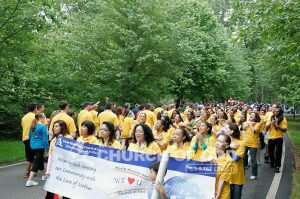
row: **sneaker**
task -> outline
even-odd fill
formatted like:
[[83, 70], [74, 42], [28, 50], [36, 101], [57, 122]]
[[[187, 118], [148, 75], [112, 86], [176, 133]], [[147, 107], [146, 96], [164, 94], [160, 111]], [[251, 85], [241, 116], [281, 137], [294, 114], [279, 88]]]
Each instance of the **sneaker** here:
[[42, 180], [44, 181], [47, 180], [47, 176], [42, 176]]
[[257, 165], [261, 165], [261, 164], [260, 160], [257, 160]]
[[28, 180], [26, 183], [26, 187], [28, 187], [37, 186], [38, 184], [38, 182], [32, 180]]
[[280, 173], [280, 168], [278, 167], [275, 168], [275, 173]]
[[250, 176], [250, 180], [254, 180], [258, 178], [255, 176]]

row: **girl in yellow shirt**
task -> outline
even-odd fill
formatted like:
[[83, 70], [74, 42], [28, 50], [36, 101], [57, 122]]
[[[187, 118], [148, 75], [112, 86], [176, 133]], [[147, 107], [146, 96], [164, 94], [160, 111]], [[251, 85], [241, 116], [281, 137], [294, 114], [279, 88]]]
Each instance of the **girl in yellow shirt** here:
[[129, 109], [126, 109], [124, 112], [124, 117], [122, 122], [121, 123], [121, 140], [123, 148], [128, 148], [130, 140], [131, 140], [131, 132], [134, 126], [134, 121]]
[[210, 123], [212, 126], [212, 134], [216, 139], [217, 135], [221, 132], [221, 126], [219, 124], [218, 119], [216, 115], [211, 115], [210, 119]]
[[105, 146], [117, 149], [123, 149], [122, 145], [115, 139], [115, 130], [114, 125], [110, 122], [103, 122], [101, 127], [100, 130], [100, 136], [98, 144], [101, 146]]
[[211, 135], [212, 128], [211, 124], [206, 122], [200, 122], [199, 120], [198, 125], [198, 133], [192, 138], [191, 145], [191, 149], [193, 154], [194, 154], [192, 159], [194, 160], [201, 161], [201, 155], [202, 153], [210, 148], [214, 148], [216, 139]]
[[174, 132], [172, 140], [173, 140], [173, 144], [168, 146], [167, 150], [170, 154], [171, 157], [178, 158], [188, 159], [191, 157], [190, 144], [190, 139], [188, 134], [185, 129], [181, 128], [177, 128]]
[[70, 139], [74, 139], [73, 138], [69, 133], [67, 126], [67, 124], [62, 120], [58, 120], [54, 122], [53, 129], [53, 137], [50, 142], [49, 149], [49, 154], [47, 166], [46, 173], [46, 175], [48, 175], [50, 174], [51, 160], [52, 160], [53, 148], [56, 141], [56, 138], [59, 136], [63, 136]]
[[244, 166], [248, 166], [248, 151], [250, 152], [251, 164], [252, 169], [251, 170], [252, 175], [250, 177], [251, 181], [257, 178], [257, 161], [256, 156], [259, 145], [259, 132], [261, 127], [260, 118], [258, 114], [259, 113], [252, 112], [250, 115], [249, 121], [244, 122], [243, 125], [243, 129], [245, 129], [245, 135], [244, 139], [245, 149]]
[[162, 152], [163, 151], [168, 147], [169, 142], [171, 139], [171, 137], [169, 133], [165, 131], [166, 123], [166, 121], [162, 120], [157, 120], [155, 123], [154, 129], [153, 133], [155, 142], [158, 144]]
[[239, 127], [235, 124], [229, 124], [226, 133], [231, 138], [231, 142], [230, 146], [231, 150], [230, 154], [233, 160], [233, 171], [230, 179], [231, 197], [232, 198], [237, 199], [241, 199], [242, 193], [243, 184], [245, 184], [244, 165], [243, 160], [244, 162], [244, 151], [245, 147], [243, 142], [240, 138], [240, 134]]
[[223, 133], [218, 135], [215, 147], [215, 157], [216, 155], [215, 161], [218, 166], [217, 167], [216, 179], [215, 188], [215, 198], [218, 199], [229, 199], [230, 197], [230, 181], [232, 174], [232, 168], [233, 160], [228, 152], [228, 150], [230, 147], [231, 140], [229, 136]]
[[161, 152], [160, 148], [155, 141], [154, 138], [151, 128], [147, 125], [142, 123], [140, 123], [134, 126], [132, 137], [133, 135], [133, 142], [131, 143], [130, 144], [127, 150], [130, 151], [143, 153], [152, 154], [161, 154]]
[[97, 138], [93, 135], [95, 131], [95, 126], [93, 122], [87, 120], [83, 122], [82, 121], [81, 129], [81, 133], [82, 135], [78, 138], [77, 139], [78, 142], [81, 142], [91, 144], [96, 144], [98, 143]]

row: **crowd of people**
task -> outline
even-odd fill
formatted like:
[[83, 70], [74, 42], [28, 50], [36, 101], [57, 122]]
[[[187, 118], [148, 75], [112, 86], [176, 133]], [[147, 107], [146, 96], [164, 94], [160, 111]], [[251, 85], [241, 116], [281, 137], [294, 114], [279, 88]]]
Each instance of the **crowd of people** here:
[[[244, 170], [251, 166], [251, 173], [250, 180], [257, 180], [260, 155], [264, 156], [265, 163], [270, 165], [274, 172], [280, 172], [283, 140], [283, 135], [287, 130], [287, 121], [283, 114], [283, 110], [279, 103], [273, 105], [259, 104], [246, 104], [239, 102], [200, 104], [190, 104], [176, 108], [175, 104], [164, 105], [155, 107], [150, 104], [138, 105], [131, 109], [130, 104], [126, 103], [118, 108], [115, 103], [107, 102], [105, 108], [99, 107], [99, 103], [83, 102], [81, 111], [76, 115], [69, 107], [67, 101], [60, 101], [59, 110], [55, 111], [47, 118], [44, 113], [44, 105], [29, 104], [27, 114], [22, 118], [23, 138], [27, 160], [24, 178], [28, 178], [26, 187], [34, 186], [38, 184], [34, 179], [35, 174], [40, 170], [45, 172], [44, 180], [50, 172], [53, 147], [58, 136], [63, 136], [80, 142], [110, 147], [117, 149], [150, 154], [161, 154], [166, 150], [175, 158], [190, 159], [196, 161], [208, 161], [217, 164], [217, 170], [215, 192], [215, 198], [241, 198], [243, 186], [246, 182]], [[167, 194], [163, 190], [163, 185], [156, 182], [152, 186], [158, 190], [162, 198], [167, 198]], [[48, 153], [48, 163], [45, 170], [44, 166], [45, 149]], [[46, 198], [53, 198], [54, 194], [48, 192]]]

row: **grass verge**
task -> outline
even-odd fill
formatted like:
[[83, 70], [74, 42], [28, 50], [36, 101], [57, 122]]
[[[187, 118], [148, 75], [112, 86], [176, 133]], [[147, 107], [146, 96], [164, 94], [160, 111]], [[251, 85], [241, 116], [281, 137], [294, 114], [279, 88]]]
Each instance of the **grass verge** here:
[[23, 142], [19, 141], [14, 141], [8, 140], [6, 141], [0, 141], [0, 164], [13, 162], [26, 159], [25, 158], [24, 146]]
[[300, 198], [300, 119], [298, 118], [297, 117], [295, 121], [293, 118], [287, 118], [288, 122], [288, 133], [290, 137], [292, 144], [293, 142], [293, 146], [295, 157], [295, 166], [296, 166], [295, 170], [293, 174], [293, 185], [292, 198], [296, 199]]

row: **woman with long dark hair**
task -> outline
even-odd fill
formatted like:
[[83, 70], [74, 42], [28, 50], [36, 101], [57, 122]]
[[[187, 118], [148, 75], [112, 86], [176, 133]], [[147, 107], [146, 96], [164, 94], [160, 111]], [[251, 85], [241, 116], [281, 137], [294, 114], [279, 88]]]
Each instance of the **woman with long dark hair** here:
[[133, 139], [133, 142], [129, 145], [128, 150], [128, 151], [132, 151], [137, 152], [151, 154], [161, 154], [161, 152], [160, 148], [155, 141], [154, 138], [151, 128], [147, 125], [142, 123], [138, 123], [140, 124], [135, 125], [132, 135]]
[[118, 140], [117, 142], [115, 135], [116, 133], [114, 125], [110, 122], [103, 122], [101, 127], [100, 128], [100, 136], [98, 144], [101, 146], [105, 146], [117, 149], [122, 149], [122, 147]]

